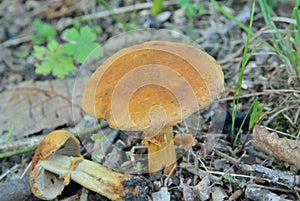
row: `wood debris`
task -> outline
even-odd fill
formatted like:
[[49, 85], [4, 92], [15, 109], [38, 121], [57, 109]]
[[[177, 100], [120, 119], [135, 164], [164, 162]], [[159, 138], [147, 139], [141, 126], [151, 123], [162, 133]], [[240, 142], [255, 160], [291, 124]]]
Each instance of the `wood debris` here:
[[284, 161], [290, 164], [295, 166], [300, 167], [300, 141], [292, 140], [289, 139], [285, 137], [281, 138], [279, 138], [277, 134], [275, 132], [271, 132], [271, 133], [264, 128], [258, 127], [260, 126], [255, 126], [253, 130], [253, 136], [252, 143], [254, 148], [271, 156], [274, 157], [279, 160]]

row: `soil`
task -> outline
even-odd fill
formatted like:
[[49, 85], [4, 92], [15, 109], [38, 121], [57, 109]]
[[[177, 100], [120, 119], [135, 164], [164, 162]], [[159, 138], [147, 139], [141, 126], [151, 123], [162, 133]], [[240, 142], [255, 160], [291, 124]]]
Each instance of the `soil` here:
[[[51, 131], [64, 128], [76, 133], [105, 121], [88, 117], [80, 108], [79, 103], [83, 85], [95, 69], [112, 54], [125, 47], [151, 40], [188, 41], [208, 53], [221, 64], [225, 80], [225, 88], [221, 95], [210, 107], [194, 114], [173, 128], [175, 135], [189, 136], [185, 138], [179, 137], [176, 145], [177, 165], [171, 174], [164, 175], [163, 170], [150, 177], [147, 173], [145, 147], [141, 146], [140, 132], [118, 131], [110, 128], [106, 124], [102, 128], [81, 136], [82, 152], [85, 158], [94, 160], [116, 171], [140, 176], [148, 187], [141, 194], [151, 199], [156, 192], [167, 200], [272, 200], [295, 200], [300, 199], [299, 165], [287, 159], [290, 151], [297, 150], [292, 156], [300, 160], [299, 149], [293, 149], [289, 146], [299, 146], [300, 124], [300, 78], [292, 64], [287, 63], [279, 53], [269, 49], [257, 38], [251, 37], [249, 51], [257, 48], [249, 60], [244, 73], [234, 132], [232, 132], [232, 102], [241, 67], [247, 33], [217, 10], [210, 1], [199, 1], [206, 13], [197, 12], [194, 18], [189, 19], [185, 13], [188, 8], [173, 1], [166, 1], [162, 13], [155, 17], [151, 16], [151, 1], [133, 0], [108, 0], [109, 7], [129, 26], [136, 29], [129, 33], [115, 17], [96, 1], [64, 0], [50, 1], [22, 0], [1, 0], [0, 5], [0, 94], [0, 153], [9, 153], [33, 147], [27, 151], [2, 157], [0, 172], [0, 200], [10, 201], [27, 200], [40, 200], [31, 193], [29, 182], [29, 166], [34, 152], [34, 146], [38, 145], [43, 137]], [[71, 27], [74, 20], [81, 20], [82, 26], [87, 25], [100, 26], [102, 31], [97, 36], [97, 40], [102, 46], [104, 55], [99, 61], [89, 60], [82, 65], [77, 64], [77, 69], [65, 78], [60, 79], [50, 75], [42, 75], [35, 73], [35, 65], [38, 61], [33, 55], [33, 37], [36, 33], [31, 25], [36, 18], [52, 25], [58, 33], [57, 40], [63, 41], [63, 31]], [[90, 191], [72, 181], [71, 183], [56, 200], [109, 200], [103, 196]], [[247, 26], [249, 23], [252, 4], [248, 1], [216, 1], [219, 5]], [[265, 104], [263, 114], [256, 124], [266, 129], [248, 129], [250, 118], [247, 118], [236, 146], [232, 142], [256, 96], [261, 104]], [[276, 133], [274, 149], [287, 153], [279, 155], [266, 152], [252, 145], [251, 139], [260, 134], [268, 134], [271, 132]], [[272, 43], [271, 30], [266, 25], [258, 3], [255, 7], [253, 30], [263, 41]], [[273, 8], [280, 17], [292, 12], [294, 3], [282, 3]], [[104, 141], [91, 140], [91, 136], [100, 133], [106, 136]], [[25, 98], [28, 103], [34, 103], [34, 110], [20, 104]], [[282, 30], [289, 28], [289, 23], [276, 22]], [[290, 141], [281, 148], [281, 137], [287, 137]], [[55, 97], [62, 97], [59, 103], [48, 103]], [[12, 131], [9, 140], [5, 142], [10, 127], [16, 127]], [[93, 151], [100, 149], [103, 154], [93, 155]], [[42, 116], [37, 116], [36, 110], [45, 112]], [[39, 92], [24, 91], [25, 87]], [[71, 110], [70, 99], [75, 106]], [[59, 104], [61, 108], [52, 109]]]

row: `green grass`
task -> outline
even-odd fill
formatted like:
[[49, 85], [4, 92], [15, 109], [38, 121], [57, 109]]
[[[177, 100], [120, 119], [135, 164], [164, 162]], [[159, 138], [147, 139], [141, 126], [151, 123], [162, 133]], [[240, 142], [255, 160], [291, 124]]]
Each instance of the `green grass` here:
[[134, 30], [135, 26], [131, 26], [133, 25], [131, 24], [126, 23], [122, 17], [114, 12], [113, 10], [107, 2], [108, 1], [102, 0], [98, 0], [98, 3], [102, 5], [105, 9], [109, 11], [111, 15], [117, 22], [121, 24], [126, 31], [130, 31]]
[[[232, 105], [232, 132], [234, 132], [236, 114], [238, 110], [238, 106], [240, 99], [242, 82], [244, 75], [244, 71], [248, 62], [250, 58], [259, 46], [260, 45], [257, 45], [253, 48], [249, 54], [248, 55], [249, 46], [252, 30], [254, 16], [255, 6], [255, 0], [252, 5], [252, 9], [251, 14], [248, 30], [248, 32], [243, 54], [243, 58], [241, 66], [241, 70], [239, 76], [239, 77], [235, 91], [234, 95], [234, 99]], [[249, 126], [249, 131], [254, 125], [254, 124], [259, 118], [262, 112], [264, 107], [259, 107], [259, 102], [257, 98], [256, 98], [251, 105], [248, 111], [246, 116], [243, 121], [237, 133], [234, 141], [233, 146], [234, 148], [237, 144], [237, 141], [241, 132], [241, 128], [242, 128], [245, 121], [251, 110], [252, 110]], [[233, 136], [234, 134], [235, 133], [230, 134]]]
[[[244, 50], [243, 58], [240, 75], [234, 95], [234, 100], [232, 106], [232, 118], [233, 122], [232, 129], [234, 126], [234, 120], [236, 113], [240, 97], [241, 85], [242, 82], [244, 69], [249, 59], [253, 53], [258, 47], [258, 45], [253, 48], [251, 52], [247, 55], [250, 36], [255, 36], [255, 39], [259, 41], [271, 51], [276, 53], [281, 60], [289, 69], [295, 70], [291, 73], [300, 85], [300, 78], [299, 74], [300, 68], [300, 19], [298, 9], [300, 5], [300, 0], [297, 0], [290, 18], [296, 22], [291, 24], [284, 30], [280, 29], [277, 24], [273, 21], [273, 17], [275, 17], [275, 13], [273, 10], [276, 6], [278, 2], [271, 5], [268, 0], [258, 0], [261, 12], [263, 15], [267, 28], [274, 31], [271, 35], [270, 39], [267, 41], [261, 38], [260, 35], [256, 35], [252, 30], [253, 16], [254, 7], [252, 7], [252, 11], [249, 26], [247, 26], [238, 20], [231, 14], [221, 7], [215, 0], [211, 0], [212, 5], [223, 14], [230, 19], [235, 22], [236, 22], [239, 27], [248, 33], [248, 35]], [[248, 110], [252, 109], [250, 124], [251, 128], [254, 124], [254, 123], [259, 117], [262, 112], [264, 106], [259, 107], [259, 103], [256, 99]]]
[[201, 14], [206, 14], [206, 11], [201, 4], [194, 2], [190, 0], [180, 0], [179, 3], [180, 6], [186, 8], [185, 13], [185, 15], [188, 19], [188, 35], [193, 39], [195, 39], [196, 38], [194, 32], [194, 20], [198, 13]]
[[237, 23], [243, 30], [247, 31], [247, 37], [243, 53], [243, 57], [241, 65], [241, 69], [234, 93], [234, 98], [232, 104], [232, 118], [231, 139], [233, 139], [234, 137], [233, 147], [236, 147], [238, 139], [244, 124], [248, 115], [251, 114], [249, 126], [249, 131], [253, 127], [255, 123], [260, 117], [262, 112], [263, 112], [264, 106], [259, 106], [259, 102], [257, 98], [253, 101], [250, 107], [247, 112], [245, 117], [234, 139], [235, 121], [241, 94], [242, 83], [246, 66], [249, 60], [255, 51], [256, 51], [260, 44], [258, 44], [248, 53], [249, 49], [249, 45], [251, 36], [255, 34], [252, 30], [253, 23], [254, 17], [255, 5], [255, 1], [253, 1], [251, 14], [250, 19], [249, 26], [247, 26], [237, 20], [234, 16], [230, 14], [226, 11], [213, 0], [211, 0], [212, 4], [221, 12], [227, 16], [230, 19]]
[[32, 40], [34, 44], [42, 44], [48, 41], [48, 42], [52, 40], [56, 37], [57, 33], [53, 26], [44, 22], [39, 19], [35, 19], [32, 24], [32, 27], [35, 32], [35, 33]]
[[153, 0], [153, 5], [151, 9], [151, 14], [154, 16], [158, 15], [163, 9], [163, 4], [164, 0]]
[[14, 129], [15, 122], [13, 120], [10, 125], [9, 129], [4, 139], [4, 143], [7, 143], [11, 137]]
[[251, 33], [251, 35], [254, 35], [254, 32], [250, 29], [249, 31], [249, 27], [248, 27], [237, 19], [237, 18], [228, 12], [219, 5], [215, 0], [211, 0], [212, 5], [219, 11], [224, 15], [234, 22], [237, 23], [238, 26], [242, 29], [248, 33]]
[[300, 0], [297, 0], [292, 13], [291, 18], [296, 21], [296, 25], [291, 24], [286, 30], [285, 32], [282, 32], [274, 22], [272, 19], [275, 15], [273, 10], [268, 3], [264, 0], [258, 0], [260, 7], [266, 23], [267, 27], [275, 31], [276, 32], [271, 34], [274, 50], [284, 63], [289, 66], [292, 66], [295, 71], [297, 77], [300, 84], [300, 78], [299, 74], [300, 66], [300, 48], [299, 50], [300, 42], [300, 19], [299, 15], [298, 8], [300, 4]]
[[30, 146], [32, 147], [27, 147], [14, 151], [2, 153], [0, 155], [0, 159], [1, 159], [9, 157], [20, 154], [26, 153], [32, 151], [33, 151], [38, 147], [36, 146]]

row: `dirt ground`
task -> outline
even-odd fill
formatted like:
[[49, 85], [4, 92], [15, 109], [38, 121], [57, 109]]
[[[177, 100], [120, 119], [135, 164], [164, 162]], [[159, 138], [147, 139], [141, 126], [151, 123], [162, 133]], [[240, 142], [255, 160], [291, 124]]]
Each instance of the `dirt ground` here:
[[[265, 107], [261, 116], [253, 129], [248, 130], [249, 117], [246, 121], [236, 147], [232, 146], [234, 138], [231, 133], [231, 111], [234, 94], [240, 71], [247, 34], [241, 27], [218, 11], [210, 1], [193, 1], [194, 5], [200, 2], [205, 13], [196, 12], [196, 16], [189, 20], [185, 13], [188, 8], [180, 5], [175, 1], [166, 1], [162, 13], [156, 17], [151, 17], [151, 1], [129, 0], [130, 1], [117, 0], [107, 1], [111, 9], [131, 27], [135, 30], [129, 32], [115, 19], [113, 15], [96, 1], [72, 0], [39, 1], [35, 0], [1, 0], [0, 5], [0, 161], [0, 200], [41, 200], [32, 195], [29, 183], [29, 167], [36, 147], [45, 135], [54, 130], [63, 128], [75, 133], [105, 122], [90, 117], [81, 110], [80, 102], [83, 84], [101, 63], [117, 51], [128, 46], [151, 40], [188, 41], [214, 57], [222, 67], [225, 81], [224, 90], [218, 99], [209, 107], [192, 115], [183, 122], [173, 127], [176, 136], [191, 134], [195, 141], [194, 146], [182, 146], [181, 142], [176, 143], [177, 165], [169, 176], [161, 172], [151, 177], [145, 173], [144, 158], [139, 158], [137, 153], [145, 153], [145, 148], [141, 145], [140, 132], [115, 131], [106, 125], [100, 129], [88, 132], [80, 137], [84, 158], [96, 160], [92, 152], [98, 149], [104, 150], [104, 155], [97, 155], [96, 161], [113, 170], [138, 175], [146, 179], [149, 200], [156, 196], [165, 197], [157, 200], [279, 200], [299, 200], [300, 184], [299, 168], [300, 164], [300, 80], [299, 76], [291, 64], [287, 64], [279, 53], [266, 48], [264, 42], [274, 43], [270, 35], [273, 31], [266, 24], [258, 3], [256, 5], [252, 31], [259, 37], [250, 37], [249, 52], [256, 48], [245, 68], [235, 127], [237, 131], [256, 96]], [[33, 38], [36, 33], [32, 27], [32, 23], [37, 18], [52, 25], [57, 32], [57, 41], [63, 41], [63, 31], [71, 26], [75, 19], [81, 21], [82, 25], [93, 25], [101, 27], [101, 32], [97, 34], [97, 41], [102, 45], [103, 57], [98, 60], [89, 60], [82, 65], [76, 63], [76, 70], [62, 80], [51, 75], [46, 76], [35, 73], [35, 65], [38, 61], [33, 55]], [[250, 1], [216, 1], [220, 6], [248, 27], [252, 5]], [[110, 200], [73, 182], [72, 182], [56, 200]], [[295, 2], [290, 3], [279, 3], [274, 9], [276, 16], [289, 18]], [[91, 136], [101, 131], [106, 137], [104, 141], [91, 141]], [[278, 26], [283, 32], [289, 27], [288, 23], [278, 21]], [[6, 142], [7, 133], [12, 134]], [[129, 154], [133, 151], [136, 157]]]

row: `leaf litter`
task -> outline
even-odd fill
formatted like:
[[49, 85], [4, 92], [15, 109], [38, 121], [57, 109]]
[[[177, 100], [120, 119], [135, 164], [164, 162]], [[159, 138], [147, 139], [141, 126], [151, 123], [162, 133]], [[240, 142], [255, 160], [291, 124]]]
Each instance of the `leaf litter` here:
[[274, 132], [270, 133], [264, 128], [260, 128], [259, 126], [255, 126], [253, 130], [253, 137], [252, 141], [251, 141], [254, 148], [281, 161], [283, 161], [295, 166], [300, 167], [300, 140], [296, 140], [288, 139], [287, 137], [279, 138], [277, 134]]
[[[239, 110], [245, 112], [257, 95], [262, 103], [266, 103], [265, 112], [260, 124], [267, 128], [271, 127], [274, 131], [270, 133], [261, 128], [251, 131], [252, 142], [248, 142], [244, 152], [239, 153], [232, 149], [230, 142], [226, 139], [226, 135], [219, 132], [211, 133], [208, 127], [210, 120], [206, 116], [205, 112], [195, 114], [194, 121], [187, 121], [187, 126], [182, 124], [182, 129], [175, 129], [177, 135], [182, 135], [192, 134], [195, 141], [187, 140], [187, 144], [195, 144], [192, 149], [178, 147], [183, 153], [173, 178], [165, 179], [167, 185], [159, 187], [152, 192], [167, 192], [171, 200], [177, 200], [188, 199], [194, 196], [201, 200], [234, 199], [265, 200], [269, 199], [288, 200], [299, 199], [299, 177], [293, 156], [298, 152], [298, 140], [290, 133], [299, 137], [299, 121], [300, 89], [292, 70], [273, 52], [262, 46], [253, 57], [246, 68]], [[68, 128], [74, 126], [74, 119], [70, 118], [70, 109], [65, 109], [64, 114], [56, 112], [62, 108], [69, 108], [72, 100], [68, 94], [71, 87], [64, 87], [60, 80], [42, 81], [35, 80], [30, 83], [19, 83], [25, 81], [20, 78], [12, 80], [14, 72], [7, 64], [14, 63], [6, 58], [1, 60], [0, 65], [7, 71], [3, 71], [12, 81], [4, 80], [0, 90], [5, 90], [0, 96], [1, 106], [1, 132], [7, 132], [13, 119], [15, 120], [12, 139], [20, 139], [27, 138], [42, 131], [52, 130], [58, 127]], [[226, 86], [225, 95], [220, 99], [230, 104], [238, 73], [245, 39], [245, 35], [237, 25], [217, 12], [211, 12], [211, 5], [205, 2], [203, 7], [209, 11], [206, 15], [199, 15], [195, 21], [195, 29], [196, 41], [222, 64], [225, 75]], [[26, 0], [26, 6], [34, 11], [34, 17], [43, 15], [59, 24], [66, 24], [70, 22], [68, 16], [81, 6], [76, 0], [69, 5], [64, 2], [49, 2], [46, 6]], [[172, 12], [171, 17], [162, 25], [166, 28], [175, 29], [182, 33], [186, 33], [187, 21], [177, 4], [165, 8]], [[236, 4], [218, 1], [222, 7], [228, 10], [246, 24], [248, 20], [249, 4]], [[101, 22], [105, 31], [102, 36], [104, 40], [109, 36], [118, 34], [122, 29], [106, 14], [104, 18], [96, 22]], [[119, 143], [119, 147], [129, 150], [138, 146], [139, 142], [126, 138], [126, 132], [120, 132], [113, 143]], [[271, 29], [265, 27], [261, 16], [257, 15], [254, 25], [258, 35], [265, 40], [270, 40]], [[103, 55], [108, 51], [114, 52], [125, 46], [124, 40], [118, 41], [109, 40], [109, 45], [104, 48]], [[112, 158], [118, 158], [120, 164], [125, 163], [119, 152], [115, 150], [114, 146], [109, 146], [108, 155], [104, 155], [104, 162]], [[0, 38], [7, 44], [15, 44], [7, 47], [5, 51], [13, 52], [15, 45], [26, 43], [21, 40], [13, 40], [0, 34]], [[14, 157], [1, 161], [2, 168], [1, 173], [13, 166], [10, 162]], [[89, 197], [95, 200], [106, 199], [89, 191]], [[253, 37], [250, 45], [250, 49], [260, 42]], [[149, 178], [153, 183], [161, 181], [161, 176], [157, 178]], [[82, 118], [79, 106], [76, 112], [78, 119]], [[0, 9], [8, 5], [6, 1], [1, 1]], [[50, 118], [51, 123], [44, 119], [43, 112]], [[248, 157], [254, 157], [254, 163], [244, 159]], [[144, 36], [136, 36], [135, 41], [139, 41]], [[6, 13], [4, 18], [8, 19], [12, 13]], [[10, 33], [17, 34], [20, 32], [9, 29]], [[104, 133], [109, 134], [112, 130], [107, 128]], [[126, 14], [121, 12], [120, 15], [127, 19]], [[201, 115], [201, 123], [195, 121]], [[22, 155], [27, 157], [27, 163], [30, 159], [30, 155]], [[18, 29], [24, 32], [24, 25]], [[275, 151], [270, 153], [265, 147]], [[51, 89], [49, 82], [56, 87]], [[124, 6], [132, 5], [126, 1]], [[20, 125], [21, 123], [25, 122], [29, 125]], [[207, 186], [210, 190], [201, 189]], [[137, 19], [134, 23], [141, 24]], [[24, 164], [19, 157], [19, 163]], [[141, 13], [137, 10], [137, 17]], [[4, 23], [4, 27], [11, 26]], [[21, 108], [14, 107], [13, 103]], [[122, 8], [121, 4], [115, 3]], [[281, 137], [286, 135], [287, 139]], [[28, 59], [27, 63], [32, 64]], [[17, 20], [12, 23], [17, 24]], [[296, 153], [291, 153], [292, 149]], [[9, 181], [8, 176], [5, 181]], [[13, 171], [10, 175], [14, 175]]]
[[52, 130], [60, 126], [76, 124], [82, 117], [79, 105], [79, 99], [81, 95], [81, 89], [75, 90], [73, 95], [73, 88], [75, 79], [67, 79], [65, 80], [35, 81], [37, 82], [30, 81], [22, 83], [15, 88], [4, 92], [0, 95], [0, 106], [1, 104], [0, 113], [0, 134], [8, 131], [11, 123], [14, 122], [13, 134], [13, 138], [17, 139], [21, 139], [35, 133], [41, 132], [43, 130]]

